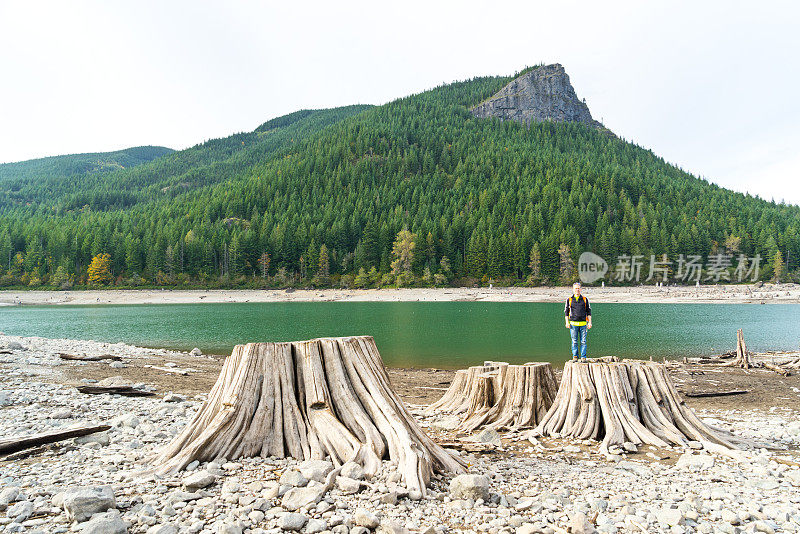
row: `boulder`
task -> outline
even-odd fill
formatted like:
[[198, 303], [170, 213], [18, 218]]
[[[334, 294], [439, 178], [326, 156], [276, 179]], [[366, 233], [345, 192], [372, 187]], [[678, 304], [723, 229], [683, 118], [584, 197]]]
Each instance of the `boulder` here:
[[471, 499], [475, 500], [479, 499], [488, 500], [489, 496], [489, 480], [486, 476], [482, 475], [462, 474], [455, 477], [450, 484], [449, 490], [451, 498], [456, 499]]
[[94, 487], [72, 487], [65, 490], [62, 505], [66, 512], [68, 519], [79, 523], [87, 520], [91, 518], [93, 514], [104, 512], [110, 509], [116, 508], [116, 503], [113, 489], [109, 486], [98, 486]]
[[295, 513], [285, 513], [279, 518], [278, 525], [283, 531], [300, 531], [307, 522], [309, 518], [303, 514]]
[[341, 476], [357, 480], [363, 480], [365, 476], [364, 470], [362, 466], [355, 462], [346, 462], [342, 467]]
[[320, 460], [308, 460], [299, 464], [298, 468], [301, 474], [307, 479], [316, 481], [322, 483], [324, 482], [327, 475], [334, 469], [334, 465], [330, 461]]
[[370, 529], [376, 529], [380, 524], [380, 520], [377, 515], [364, 508], [358, 508], [353, 515], [353, 519], [356, 525]]
[[95, 515], [88, 521], [82, 524], [79, 534], [127, 534], [130, 525], [121, 518], [118, 510], [112, 510], [105, 513]]
[[184, 487], [189, 491], [192, 491], [204, 488], [214, 483], [217, 477], [206, 470], [202, 470], [200, 471], [194, 472], [183, 478], [182, 482]]

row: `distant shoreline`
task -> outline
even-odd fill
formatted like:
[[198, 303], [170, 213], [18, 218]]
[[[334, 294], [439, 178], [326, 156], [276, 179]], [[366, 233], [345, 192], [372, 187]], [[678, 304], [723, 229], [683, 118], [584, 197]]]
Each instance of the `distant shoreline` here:
[[[6, 290], [0, 291], [0, 306], [29, 305], [86, 305], [109, 304], [119, 305], [216, 303], [321, 302], [449, 302], [472, 301], [495, 302], [562, 302], [572, 291], [571, 287], [513, 287], [509, 288], [421, 288], [386, 289], [327, 289], [267, 290], [171, 290], [167, 289], [129, 290], [32, 291]], [[767, 303], [792, 304], [800, 303], [800, 284], [764, 284], [761, 288], [753, 285], [675, 286], [658, 288], [653, 286], [623, 287], [586, 287], [584, 293], [591, 301], [599, 303]]]

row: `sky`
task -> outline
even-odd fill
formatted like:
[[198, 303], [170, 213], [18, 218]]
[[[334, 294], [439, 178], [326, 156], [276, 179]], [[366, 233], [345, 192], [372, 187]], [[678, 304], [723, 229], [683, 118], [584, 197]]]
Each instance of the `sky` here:
[[359, 103], [380, 104], [445, 83], [483, 75], [509, 75], [529, 65], [552, 62], [564, 64], [579, 97], [585, 99], [594, 117], [623, 138], [644, 147], [685, 170], [726, 188], [800, 205], [800, 4], [788, 1], [535, 2], [406, 1], [400, 2], [134, 1], [0, 1], [0, 163], [62, 154], [107, 151], [142, 145], [160, 145], [178, 149], [237, 132], [252, 130], [264, 121], [302, 108], [322, 108]]

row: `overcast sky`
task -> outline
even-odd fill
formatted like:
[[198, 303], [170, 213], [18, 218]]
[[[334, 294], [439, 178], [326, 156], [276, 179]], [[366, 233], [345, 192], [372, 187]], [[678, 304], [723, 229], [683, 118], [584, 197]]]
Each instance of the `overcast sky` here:
[[593, 115], [620, 136], [647, 148], [684, 169], [729, 188], [800, 205], [800, 8], [792, 1], [725, 2], [439, 2], [435, 0], [392, 2], [205, 2], [201, 1], [51, 2], [0, 0], [0, 163], [59, 154], [104, 151], [149, 144], [181, 149], [209, 139], [252, 129], [267, 119], [303, 108], [318, 108], [360, 103], [379, 104], [444, 83], [480, 75], [510, 74], [529, 64], [563, 63], [580, 98], [585, 98]]

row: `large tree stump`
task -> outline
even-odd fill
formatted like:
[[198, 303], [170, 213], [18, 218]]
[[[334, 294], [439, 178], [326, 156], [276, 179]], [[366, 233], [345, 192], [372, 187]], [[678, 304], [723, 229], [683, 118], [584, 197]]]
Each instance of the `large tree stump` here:
[[441, 399], [428, 408], [429, 412], [442, 411], [464, 415], [458, 429], [470, 433], [483, 425], [493, 429], [502, 428], [518, 428], [536, 425], [550, 407], [555, 397], [557, 388], [555, 376], [549, 363], [529, 363], [522, 365], [510, 365], [504, 362], [487, 362], [480, 366], [474, 366], [464, 370], [457, 371], [452, 383]]
[[608, 452], [608, 446], [631, 442], [637, 445], [648, 444], [661, 447], [672, 445], [686, 446], [689, 440], [701, 442], [708, 450], [735, 449], [746, 443], [731, 434], [705, 425], [679, 396], [663, 364], [643, 361], [601, 362], [592, 360], [588, 363], [566, 362], [557, 396], [552, 406], [534, 431], [535, 435], [602, 440], [601, 451]]
[[473, 399], [480, 398], [481, 393], [476, 390], [487, 385], [481, 383], [480, 377], [495, 377], [494, 371], [509, 364], [502, 362], [487, 362], [480, 366], [472, 366], [467, 369], [457, 371], [449, 388], [439, 400], [428, 407], [427, 412], [443, 411], [458, 414], [468, 412]]
[[303, 460], [329, 458], [337, 466], [348, 461], [360, 462], [369, 476], [376, 473], [383, 458], [394, 460], [409, 490], [424, 494], [433, 472], [463, 472], [465, 465], [458, 457], [440, 447], [423, 432], [392, 388], [372, 336], [341, 338], [327, 338], [287, 343], [254, 343], [236, 346], [224, 365], [206, 401], [191, 422], [161, 453], [157, 460], [159, 472], [164, 473], [181, 469], [194, 460], [206, 461], [256, 456], [292, 457]]

